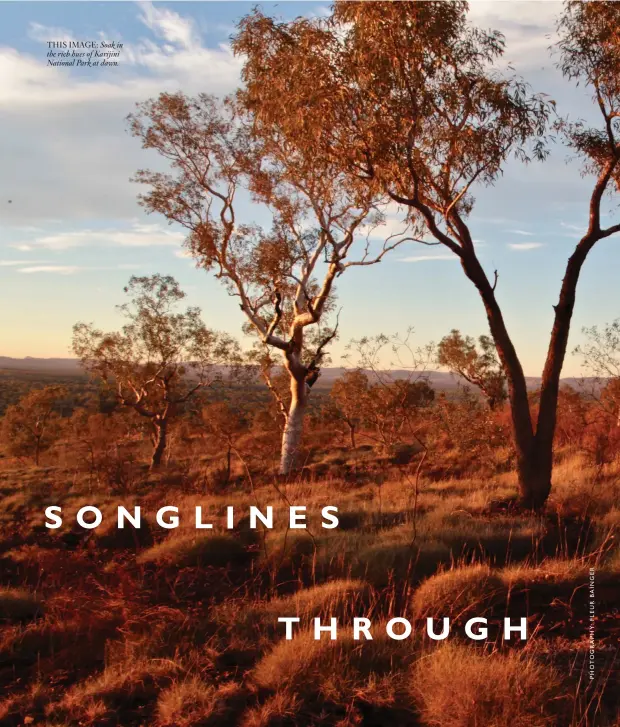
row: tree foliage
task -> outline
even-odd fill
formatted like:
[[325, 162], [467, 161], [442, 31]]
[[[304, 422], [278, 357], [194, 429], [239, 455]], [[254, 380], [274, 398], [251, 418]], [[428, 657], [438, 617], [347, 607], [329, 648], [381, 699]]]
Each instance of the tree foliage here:
[[62, 432], [62, 422], [59, 410], [60, 403], [65, 399], [68, 393], [63, 386], [52, 385], [39, 389], [34, 389], [27, 393], [18, 403], [8, 407], [2, 421], [2, 435], [10, 453], [19, 456], [32, 457], [36, 465], [39, 465], [40, 454], [50, 448], [58, 439]]
[[494, 343], [488, 336], [482, 335], [478, 338], [478, 349], [474, 339], [469, 336], [463, 337], [459, 330], [453, 329], [450, 334], [445, 337], [438, 343], [437, 360], [440, 365], [445, 367], [479, 389], [485, 397], [490, 408], [494, 409], [506, 401], [505, 375], [498, 360]]
[[226, 374], [225, 366], [236, 366], [240, 361], [237, 343], [229, 335], [209, 330], [202, 320], [200, 309], [192, 307], [177, 313], [177, 307], [186, 296], [173, 277], [158, 275], [147, 277], [132, 277], [125, 291], [132, 299], [118, 308], [126, 321], [120, 331], [105, 333], [86, 323], [74, 325], [73, 350], [86, 370], [112, 387], [120, 404], [131, 408], [151, 422], [155, 439], [154, 465], [158, 465], [166, 445], [166, 426], [171, 416], [199, 390], [218, 384]]

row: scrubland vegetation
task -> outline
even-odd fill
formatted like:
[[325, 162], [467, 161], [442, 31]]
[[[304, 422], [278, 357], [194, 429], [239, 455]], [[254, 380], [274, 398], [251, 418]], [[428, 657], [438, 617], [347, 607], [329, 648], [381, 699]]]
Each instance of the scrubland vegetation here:
[[[77, 410], [60, 420], [57, 439], [40, 456], [39, 467], [30, 458], [5, 453], [1, 468], [2, 514], [0, 616], [0, 724], [89, 725], [415, 725], [457, 727], [473, 725], [616, 725], [619, 716], [617, 667], [619, 582], [620, 462], [613, 446], [603, 462], [587, 445], [588, 431], [568, 439], [558, 434], [553, 492], [544, 512], [523, 512], [518, 504], [516, 475], [511, 469], [509, 434], [502, 441], [502, 410], [471, 394], [438, 392], [409, 409], [384, 410], [383, 429], [399, 433], [387, 445], [377, 435], [374, 408], [367, 420], [358, 412], [355, 448], [347, 425], [334, 413], [341, 386], [323, 395], [300, 456], [304, 466], [288, 479], [278, 475], [280, 435], [277, 404], [266, 401], [240, 414], [234, 389], [216, 406], [236, 412], [231, 462], [220, 438], [187, 425], [203, 418], [190, 410], [175, 418], [162, 468], [150, 467], [151, 445], [138, 413], [128, 417], [122, 407], [108, 414]], [[596, 570], [595, 679], [589, 680], [589, 568]], [[528, 617], [528, 641], [503, 642], [501, 625], [505, 616]], [[274, 506], [274, 530], [248, 529], [248, 506]], [[101, 527], [89, 531], [75, 525], [75, 512], [85, 504], [97, 505], [104, 515]], [[312, 618], [339, 618], [338, 641], [312, 639]], [[462, 626], [472, 615], [489, 619], [489, 637], [481, 643], [465, 639]], [[414, 624], [413, 636], [401, 642], [386, 638], [384, 624], [396, 615]], [[427, 616], [453, 619], [448, 640], [433, 642], [425, 634]], [[142, 528], [116, 528], [116, 507], [142, 506]], [[170, 504], [179, 507], [180, 527], [164, 531], [154, 521], [156, 508]], [[288, 507], [299, 503], [308, 506], [308, 530], [288, 530]], [[373, 641], [353, 641], [350, 623], [360, 615], [372, 620]], [[330, 531], [320, 528], [322, 506], [337, 505], [340, 527]], [[51, 504], [62, 506], [63, 527], [45, 529], [43, 510]], [[195, 530], [193, 518], [197, 504], [215, 526], [213, 531]], [[299, 616], [293, 641], [286, 641], [279, 616]], [[234, 530], [225, 529], [225, 509], [232, 504], [237, 512]], [[449, 427], [451, 420], [472, 422], [470, 427]], [[80, 421], [82, 439], [75, 437], [75, 419]]]

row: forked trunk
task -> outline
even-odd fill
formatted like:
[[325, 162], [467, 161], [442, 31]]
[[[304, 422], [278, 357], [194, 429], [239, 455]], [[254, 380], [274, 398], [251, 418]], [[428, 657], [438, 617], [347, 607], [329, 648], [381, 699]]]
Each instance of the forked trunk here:
[[464, 266], [469, 276], [476, 284], [484, 301], [491, 330], [502, 365], [507, 378], [517, 461], [517, 470], [522, 503], [526, 508], [542, 509], [550, 493], [553, 464], [553, 447], [557, 418], [557, 411], [561, 373], [565, 357], [579, 274], [587, 253], [594, 243], [594, 238], [584, 237], [576, 251], [569, 259], [558, 302], [554, 307], [555, 316], [541, 382], [539, 413], [536, 423], [532, 422], [525, 378], [521, 365], [505, 327], [503, 319], [493, 291], [482, 272], [477, 259], [468, 260]]
[[295, 469], [302, 438], [304, 418], [307, 404], [307, 392], [305, 378], [291, 376], [291, 401], [287, 416], [283, 434], [281, 451], [280, 474], [288, 475]]
[[553, 454], [552, 447], [535, 443], [530, 453], [519, 461], [517, 466], [518, 480], [521, 496], [521, 503], [526, 509], [538, 510], [543, 507], [551, 491], [551, 483]]
[[167, 423], [164, 419], [163, 421], [154, 423], [156, 434], [156, 440], [151, 463], [151, 469], [157, 469], [161, 464], [162, 458], [167, 446]]

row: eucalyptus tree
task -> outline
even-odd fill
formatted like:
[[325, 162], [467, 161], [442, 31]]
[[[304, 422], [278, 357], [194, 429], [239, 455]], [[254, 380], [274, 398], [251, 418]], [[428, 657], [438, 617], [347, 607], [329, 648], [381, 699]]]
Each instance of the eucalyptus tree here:
[[620, 115], [620, 4], [568, 2], [559, 20], [559, 65], [566, 79], [580, 81], [591, 90], [600, 121], [598, 125], [558, 123], [557, 129], [570, 149], [585, 161], [585, 168], [594, 178], [591, 194], [584, 201], [589, 213], [589, 222], [568, 260], [556, 305], [541, 385], [540, 409], [535, 420], [530, 410], [525, 375], [496, 295], [498, 276], [483, 269], [468, 219], [475, 204], [474, 189], [497, 182], [510, 156], [525, 162], [546, 157], [546, 137], [554, 104], [543, 95], [534, 95], [522, 80], [496, 71], [505, 47], [501, 32], [474, 27], [468, 22], [466, 2], [337, 2], [328, 17], [279, 22], [256, 11], [242, 19], [233, 47], [245, 57], [239, 101], [250, 110], [260, 133], [279, 136], [307, 160], [329, 160], [352, 188], [369, 188], [407, 208], [408, 220], [423, 243], [445, 246], [459, 260], [464, 273], [479, 293], [507, 383], [520, 489], [525, 506], [540, 508], [550, 493], [559, 385], [581, 269], [594, 244], [620, 230], [620, 223], [603, 227], [601, 209], [604, 194], [617, 192], [620, 177], [618, 127]]
[[173, 277], [157, 275], [142, 277], [132, 276], [124, 290], [131, 298], [129, 302], [118, 307], [126, 321], [120, 331], [106, 333], [85, 322], [74, 325], [72, 348], [86, 370], [109, 385], [113, 390], [120, 405], [130, 408], [151, 423], [153, 437], [152, 469], [159, 467], [166, 448], [169, 423], [180, 407], [201, 389], [214, 386], [235, 371], [241, 361], [238, 345], [229, 335], [210, 330], [202, 320], [200, 308], [188, 307], [184, 312], [176, 309], [186, 295]]
[[[337, 334], [337, 321], [327, 324], [335, 304], [335, 280], [350, 267], [375, 264], [406, 238], [405, 232], [377, 243], [372, 231], [385, 220], [387, 197], [368, 189], [349, 185], [336, 166], [327, 159], [314, 161], [299, 153], [277, 134], [254, 134], [254, 118], [239, 104], [202, 94], [194, 98], [165, 93], [140, 105], [130, 119], [130, 129], [146, 149], [153, 149], [169, 163], [169, 172], [138, 171], [135, 180], [150, 187], [139, 199], [148, 212], [159, 213], [188, 231], [186, 246], [200, 267], [213, 272], [237, 301], [246, 319], [246, 329], [257, 335], [263, 344], [278, 351], [289, 379], [290, 397], [283, 411], [285, 422], [282, 439], [280, 473], [287, 474], [296, 466], [309, 394], [318, 377], [327, 347]], [[254, 221], [257, 216], [267, 221], [261, 225]]]
[[490, 409], [494, 410], [506, 401], [505, 376], [497, 357], [496, 349], [492, 339], [485, 335], [481, 335], [476, 342], [471, 336], [464, 336], [457, 330], [453, 329], [448, 335], [443, 337], [437, 346], [437, 362], [475, 387], [483, 394]]

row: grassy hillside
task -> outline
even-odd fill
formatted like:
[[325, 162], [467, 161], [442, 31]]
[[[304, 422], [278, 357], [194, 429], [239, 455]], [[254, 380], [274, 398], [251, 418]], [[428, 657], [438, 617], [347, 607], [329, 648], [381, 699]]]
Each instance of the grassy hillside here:
[[[104, 488], [73, 468], [57, 465], [33, 469], [7, 460], [1, 473], [0, 606], [0, 724], [157, 726], [240, 725], [252, 727], [300, 725], [548, 726], [617, 725], [619, 717], [618, 643], [620, 484], [618, 465], [592, 468], [574, 456], [559, 461], [553, 498], [543, 516], [516, 513], [509, 503], [516, 490], [513, 473], [455, 479], [422, 478], [386, 459], [376, 468], [377, 453], [363, 447], [356, 452], [326, 451], [327, 470], [281, 483], [267, 473], [249, 478], [241, 461], [235, 461], [232, 484], [222, 489], [211, 475], [218, 461], [205, 457], [154, 476], [141, 464], [126, 489]], [[589, 568], [596, 568], [596, 661], [593, 681], [588, 676]], [[117, 530], [115, 519], [117, 505], [141, 505], [148, 526]], [[499, 625], [505, 616], [528, 617], [529, 640], [504, 642]], [[249, 530], [246, 516], [249, 505], [274, 506], [274, 530]], [[75, 526], [75, 513], [84, 504], [98, 505], [105, 516], [100, 528], [90, 531]], [[339, 640], [313, 640], [310, 628], [314, 617], [339, 618]], [[451, 636], [445, 641], [430, 641], [424, 631], [427, 616], [452, 618]], [[414, 636], [400, 642], [385, 637], [385, 622], [397, 615], [414, 624]], [[464, 638], [463, 623], [473, 615], [489, 618], [489, 638], [475, 642]], [[158, 507], [174, 504], [180, 509], [180, 527], [164, 531], [153, 520]], [[289, 505], [307, 505], [309, 530], [289, 530], [286, 525]], [[42, 513], [48, 504], [62, 505], [65, 522], [61, 529], [46, 530]], [[352, 618], [371, 618], [374, 640], [357, 642], [352, 639]], [[327, 504], [339, 507], [340, 526], [332, 531], [320, 527], [320, 509]], [[217, 524], [213, 531], [195, 530], [192, 523], [196, 504]], [[295, 639], [286, 642], [278, 616], [299, 616]], [[237, 528], [223, 528], [226, 505], [235, 505]]]

